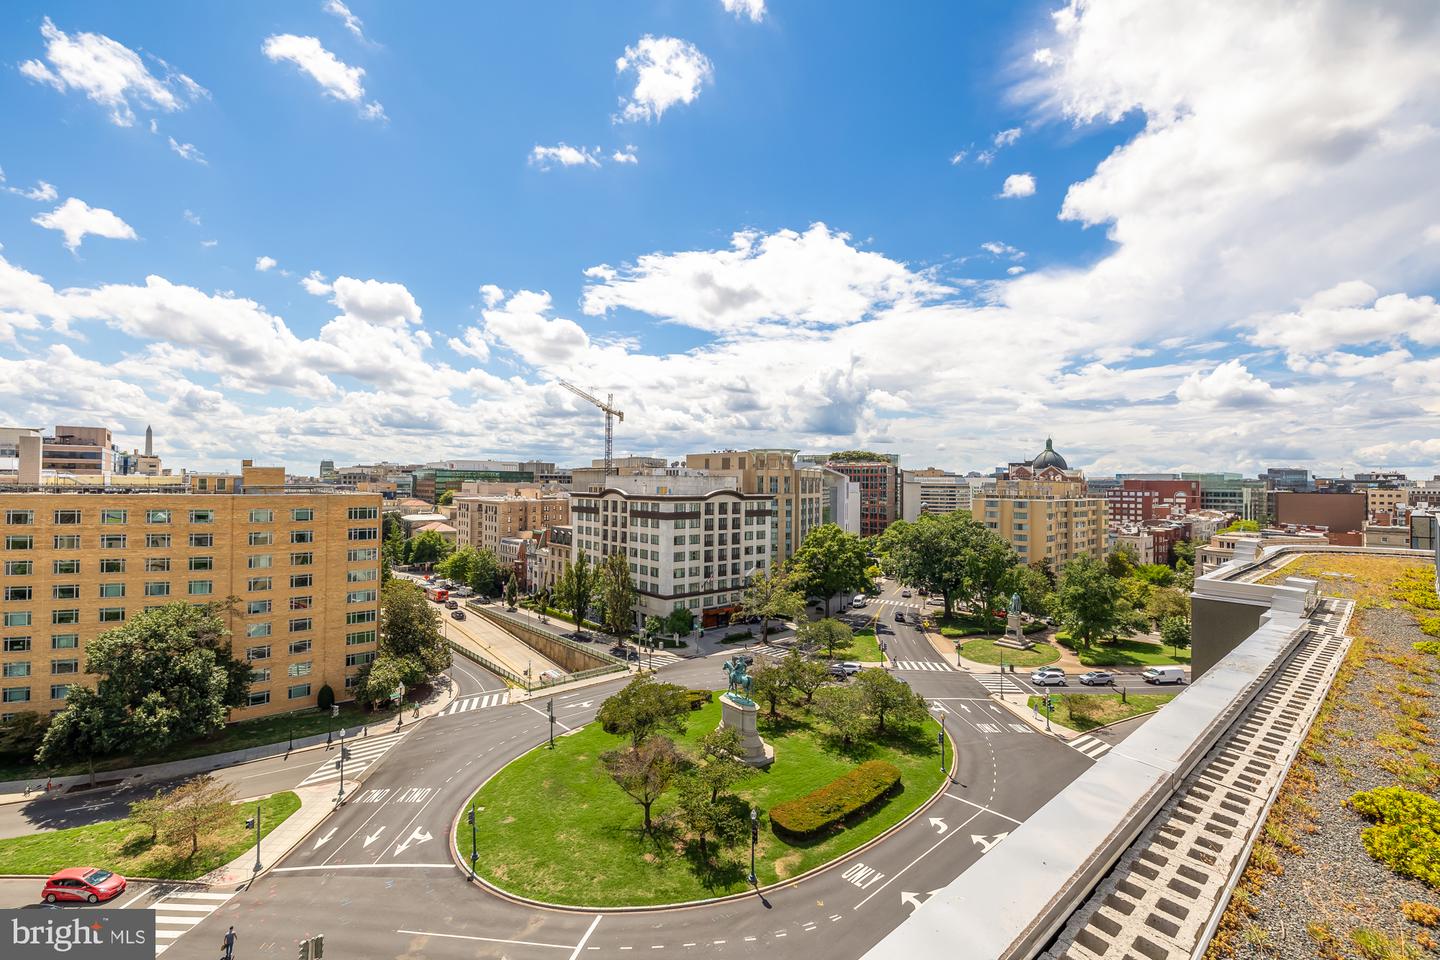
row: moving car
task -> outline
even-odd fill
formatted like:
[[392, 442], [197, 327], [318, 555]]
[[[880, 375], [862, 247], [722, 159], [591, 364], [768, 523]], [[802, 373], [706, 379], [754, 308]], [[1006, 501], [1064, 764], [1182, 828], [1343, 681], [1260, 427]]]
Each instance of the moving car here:
[[1046, 667], [1035, 671], [1030, 678], [1031, 683], [1037, 686], [1058, 685], [1068, 685], [1066, 675], [1062, 669], [1054, 667]]
[[453, 609], [450, 614], [451, 618], [458, 621], [462, 621], [466, 619], [466, 615], [464, 611], [459, 609]]
[[906, 589], [901, 591], [901, 598], [912, 598], [912, 591]]
[[833, 663], [828, 667], [828, 672], [832, 675], [845, 679], [859, 672], [862, 666], [857, 662], [842, 662]]
[[447, 609], [455, 610], [458, 609], [459, 605], [458, 601], [453, 599], [445, 599], [445, 605]]
[[897, 622], [906, 622], [905, 615], [903, 611], [899, 611], [897, 610], [894, 616], [894, 620]]
[[1180, 684], [1185, 683], [1185, 676], [1183, 668], [1176, 666], [1153, 666], [1146, 669], [1141, 675], [1143, 680], [1148, 683], [1157, 684], [1163, 683]]
[[1107, 671], [1091, 671], [1079, 676], [1079, 682], [1083, 685], [1114, 685], [1115, 681], [1115, 675]]
[[56, 873], [46, 882], [41, 895], [44, 901], [52, 904], [62, 901], [72, 901], [87, 902], [92, 904], [111, 899], [123, 893], [127, 887], [127, 880], [118, 874], [94, 867], [66, 868]]
[[855, 609], [858, 609], [866, 607], [867, 603], [866, 599], [862, 596], [858, 596], [851, 600], [850, 606]]

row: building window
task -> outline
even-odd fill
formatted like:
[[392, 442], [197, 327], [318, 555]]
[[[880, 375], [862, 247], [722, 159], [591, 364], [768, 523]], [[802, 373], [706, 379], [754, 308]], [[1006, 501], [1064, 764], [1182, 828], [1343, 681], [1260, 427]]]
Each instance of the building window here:
[[267, 667], [256, 668], [251, 670], [249, 677], [251, 683], [265, 683], [271, 681], [271, 669]]
[[209, 509], [202, 510], [191, 510], [189, 516], [190, 523], [195, 524], [209, 524], [214, 522], [214, 511]]
[[213, 534], [206, 533], [204, 534], [192, 534], [189, 535], [189, 543], [192, 548], [208, 548], [213, 546]]
[[56, 575], [80, 574], [80, 560], [55, 560], [52, 564], [52, 573]]
[[188, 594], [192, 596], [206, 596], [213, 594], [213, 581], [209, 580], [190, 580], [188, 584]]
[[246, 660], [253, 661], [269, 659], [271, 655], [271, 648], [269, 644], [247, 647]]
[[312, 587], [313, 577], [311, 574], [290, 575], [290, 587], [293, 589], [300, 589]]
[[122, 525], [127, 523], [127, 511], [123, 509], [102, 509], [100, 512], [100, 521], [102, 525]]
[[146, 510], [146, 524], [169, 524], [171, 521], [171, 511], [167, 509]]
[[314, 555], [310, 552], [297, 552], [290, 555], [290, 562], [292, 566], [296, 566], [313, 565]]
[[102, 534], [100, 537], [100, 549], [124, 549], [126, 546], [126, 535], [122, 534]]
[[5, 523], [12, 525], [29, 525], [34, 523], [34, 514], [33, 510], [7, 510], [5, 513]]
[[309, 529], [302, 530], [292, 530], [290, 536], [290, 542], [293, 544], [310, 544], [314, 542], [314, 531]]
[[289, 632], [293, 633], [298, 632], [303, 632], [311, 630], [313, 625], [312, 618], [294, 618], [289, 621]]
[[56, 650], [69, 649], [78, 649], [79, 645], [79, 639], [78, 634], [71, 633], [69, 634], [56, 634], [52, 635], [52, 649]]
[[32, 587], [28, 586], [8, 586], [4, 588], [4, 599], [7, 601], [30, 601], [32, 598]]
[[52, 625], [71, 624], [78, 624], [80, 621], [79, 609], [62, 609], [60, 610], [52, 610]]
[[3, 623], [5, 627], [27, 627], [31, 625], [31, 613], [28, 611], [8, 611], [3, 614]]
[[378, 575], [377, 571], [373, 568], [369, 569], [359, 569], [347, 571], [347, 583], [356, 583], [371, 582], [376, 580]]
[[5, 548], [8, 550], [28, 550], [33, 549], [33, 537], [29, 536], [5, 536]]
[[[76, 550], [80, 549], [81, 539], [79, 535], [58, 535], [53, 538], [53, 548], [56, 550]], [[8, 538], [7, 539], [7, 549], [8, 547]]]
[[309, 522], [314, 520], [314, 512], [313, 508], [293, 508], [291, 511], [292, 522]]
[[28, 702], [30, 699], [30, 691], [29, 687], [6, 687], [0, 695], [0, 701], [7, 703]]
[[99, 571], [102, 573], [124, 573], [126, 570], [126, 561], [122, 558], [107, 558], [99, 560]]
[[288, 648], [290, 656], [302, 655], [310, 652], [312, 648], [312, 641], [308, 639], [296, 641], [290, 643]]
[[354, 667], [369, 663], [375, 659], [376, 655], [375, 651], [352, 653], [346, 655], [346, 667]]
[[79, 663], [78, 659], [70, 658], [72, 659], [60, 659], [52, 660], [51, 665], [51, 673], [55, 675], [74, 674], [79, 672]]
[[125, 585], [122, 581], [121, 583], [103, 583], [99, 585], [99, 597], [104, 598], [123, 598], [125, 595]]
[[349, 528], [347, 534], [347, 539], [351, 541], [366, 541], [378, 539], [378, 529], [374, 527], [365, 527], [363, 528]]
[[347, 562], [353, 563], [374, 561], [378, 559], [378, 548], [370, 547], [372, 548], [355, 548], [347, 551]]
[[270, 546], [273, 542], [273, 532], [268, 531], [254, 531], [249, 533], [248, 538], [248, 542], [250, 546]]
[[6, 678], [21, 678], [30, 676], [31, 672], [31, 664], [27, 661], [20, 661], [7, 663], [3, 665], [3, 676]]
[[294, 610], [307, 610], [311, 608], [313, 604], [313, 597], [308, 595], [303, 596], [296, 596], [289, 599], [289, 609]]
[[54, 511], [54, 521], [55, 525], [79, 525], [81, 522], [81, 511], [74, 509], [64, 509]]
[[272, 588], [272, 581], [270, 577], [256, 577], [247, 580], [247, 592], [254, 592], [267, 591]]
[[98, 620], [102, 623], [108, 623], [123, 622], [125, 618], [125, 612], [124, 608], [100, 608], [98, 611]]
[[377, 618], [377, 611], [373, 609], [368, 610], [347, 612], [346, 619], [347, 625], [376, 622]]
[[288, 699], [292, 700], [309, 697], [311, 692], [311, 685], [307, 683], [305, 684], [293, 685], [288, 688]]
[[248, 601], [247, 606], [247, 615], [263, 615], [271, 612], [272, 608], [272, 600], [256, 600]]
[[169, 572], [171, 568], [171, 563], [169, 558], [147, 558], [145, 561], [144, 569], [146, 573]]
[[346, 645], [358, 645], [376, 642], [377, 634], [375, 630], [368, 630], [349, 633], [346, 636]]
[[347, 513], [348, 519], [352, 521], [363, 520], [372, 520], [378, 518], [378, 507], [350, 507]]
[[272, 631], [270, 622], [262, 622], [258, 623], [248, 624], [246, 628], [246, 634], [247, 638], [258, 638], [269, 637]]
[[190, 571], [208, 571], [214, 569], [214, 561], [213, 557], [207, 556], [190, 557], [188, 563]]
[[28, 652], [31, 648], [31, 637], [9, 637], [3, 639], [3, 653], [11, 653]]
[[304, 662], [292, 663], [287, 668], [287, 675], [293, 678], [307, 676], [311, 674], [312, 670], [312, 661], [302, 661]]
[[68, 692], [70, 688], [70, 684], [52, 684], [50, 688], [50, 696], [52, 700], [62, 700], [68, 698]]
[[373, 589], [353, 591], [347, 594], [347, 604], [365, 603], [374, 602], [377, 598], [377, 591]]
[[265, 690], [263, 691], [253, 691], [248, 694], [248, 706], [255, 707], [269, 704], [271, 696], [270, 691]]
[[271, 555], [266, 554], [264, 555], [252, 555], [247, 558], [247, 567], [250, 569], [269, 569], [272, 565], [272, 559]]
[[272, 523], [274, 518], [274, 512], [270, 509], [252, 509], [249, 513], [249, 523]]

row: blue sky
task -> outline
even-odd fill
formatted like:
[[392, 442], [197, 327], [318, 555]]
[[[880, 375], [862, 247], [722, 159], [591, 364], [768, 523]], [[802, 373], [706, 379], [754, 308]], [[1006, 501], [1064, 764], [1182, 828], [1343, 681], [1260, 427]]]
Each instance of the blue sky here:
[[1183, 4], [871, 3], [700, 0], [612, 5], [314, 3], [10, 4], [0, 16], [0, 169], [0, 406], [14, 423], [108, 422], [131, 444], [150, 421], [174, 465], [221, 466], [247, 455], [313, 470], [312, 462], [528, 454], [581, 463], [598, 453], [598, 419], [554, 383], [560, 376], [615, 395], [628, 414], [617, 441], [623, 451], [677, 455], [727, 445], [868, 446], [902, 452], [908, 465], [982, 469], [1039, 450], [1045, 436], [1089, 470], [1244, 469], [1297, 461], [1323, 471], [1397, 465], [1428, 476], [1440, 458], [1440, 315], [1433, 300], [1440, 235], [1434, 168], [1436, 14], [1420, 5], [1378, 20], [1338, 2], [1304, 21], [1237, 3], [1232, 15], [1188, 22]]

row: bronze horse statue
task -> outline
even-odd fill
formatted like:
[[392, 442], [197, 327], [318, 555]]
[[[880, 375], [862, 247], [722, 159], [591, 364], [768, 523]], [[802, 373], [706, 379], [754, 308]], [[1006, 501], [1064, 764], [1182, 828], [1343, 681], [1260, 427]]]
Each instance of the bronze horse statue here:
[[739, 692], [749, 699], [752, 689], [752, 679], [748, 674], [746, 665], [741, 657], [737, 656], [725, 661], [722, 666], [729, 680], [729, 692]]

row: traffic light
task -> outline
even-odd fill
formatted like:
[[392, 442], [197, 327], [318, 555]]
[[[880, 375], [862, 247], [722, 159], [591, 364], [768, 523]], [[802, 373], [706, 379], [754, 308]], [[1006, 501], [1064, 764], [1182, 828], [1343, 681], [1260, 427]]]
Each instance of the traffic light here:
[[311, 940], [312, 952], [312, 960], [322, 960], [324, 949], [324, 934], [318, 934]]
[[312, 960], [312, 955], [310, 951], [310, 939], [303, 939], [299, 942], [297, 956], [298, 960]]
[[330, 708], [330, 714], [332, 718], [338, 717], [340, 708], [338, 704], [332, 704]]
[[248, 817], [246, 821], [245, 828], [248, 831], [254, 829], [255, 825], [255, 819], [252, 817]]
[[475, 812], [473, 808], [467, 811], [467, 822], [470, 826], [475, 824]]

